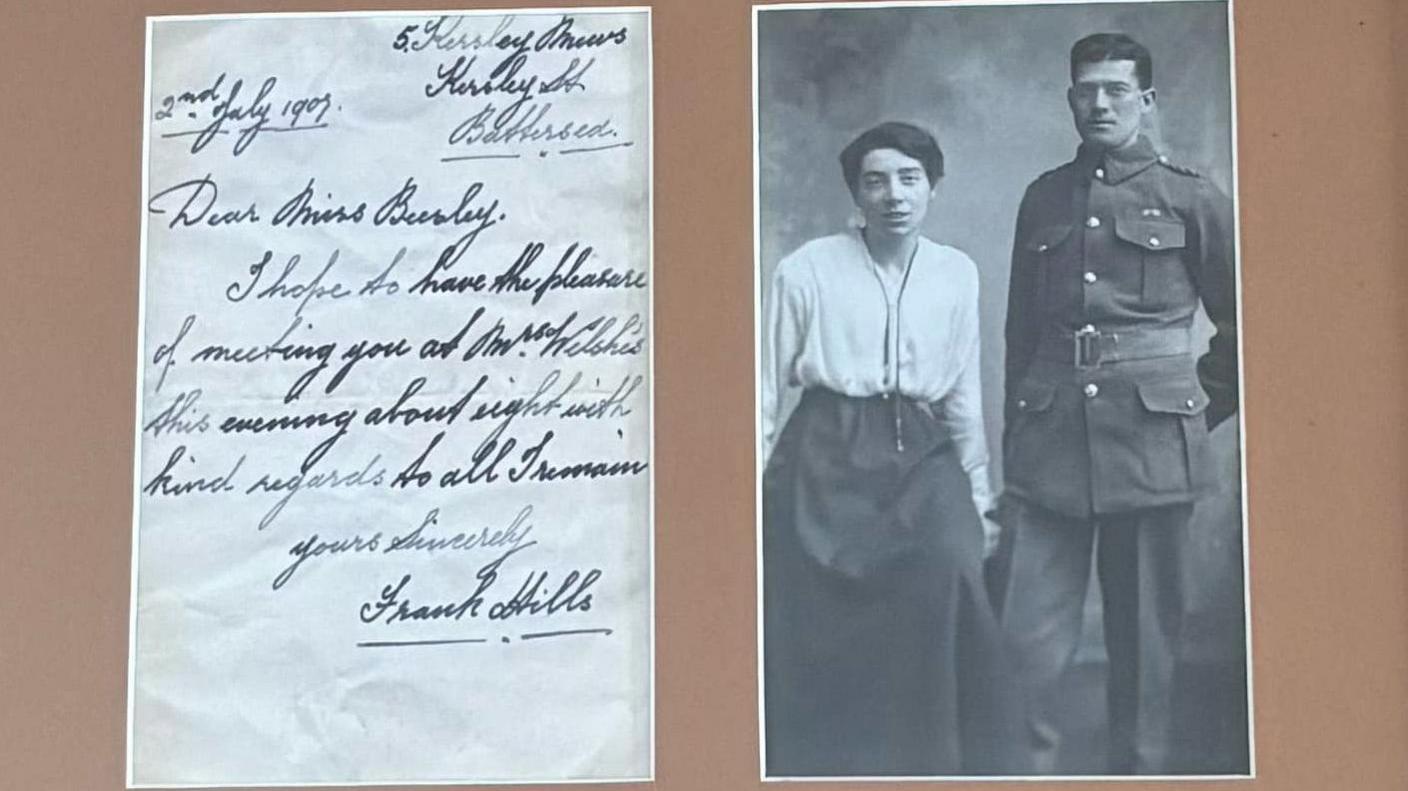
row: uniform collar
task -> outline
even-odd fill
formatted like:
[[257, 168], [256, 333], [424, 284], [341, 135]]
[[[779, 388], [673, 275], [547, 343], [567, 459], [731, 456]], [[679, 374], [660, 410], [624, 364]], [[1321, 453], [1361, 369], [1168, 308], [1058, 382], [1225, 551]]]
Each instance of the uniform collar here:
[[1152, 142], [1141, 133], [1131, 145], [1118, 149], [1096, 150], [1083, 143], [1078, 149], [1076, 163], [1090, 171], [1091, 177], [1100, 179], [1109, 184], [1119, 183], [1143, 171], [1161, 159]]

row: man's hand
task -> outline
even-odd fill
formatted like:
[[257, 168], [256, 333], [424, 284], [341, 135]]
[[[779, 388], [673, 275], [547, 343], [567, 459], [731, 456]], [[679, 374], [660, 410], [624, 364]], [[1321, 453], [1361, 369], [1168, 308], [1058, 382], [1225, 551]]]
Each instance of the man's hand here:
[[1002, 527], [990, 515], [986, 514], [981, 517], [983, 533], [983, 558], [990, 558], [998, 549]]

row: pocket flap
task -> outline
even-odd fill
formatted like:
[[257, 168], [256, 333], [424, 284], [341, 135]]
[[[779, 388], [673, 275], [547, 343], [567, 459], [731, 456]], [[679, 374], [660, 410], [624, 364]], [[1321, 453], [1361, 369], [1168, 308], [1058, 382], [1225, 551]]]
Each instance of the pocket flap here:
[[1185, 225], [1176, 219], [1154, 219], [1142, 217], [1118, 217], [1115, 224], [1115, 232], [1118, 237], [1128, 242], [1149, 250], [1179, 249], [1185, 247]]
[[1029, 235], [1024, 245], [1025, 249], [1034, 252], [1045, 252], [1060, 245], [1070, 233], [1073, 226], [1067, 223], [1066, 225], [1049, 225], [1038, 228]]
[[1177, 379], [1142, 383], [1137, 386], [1143, 405], [1151, 412], [1187, 415], [1195, 415], [1201, 413], [1209, 403], [1209, 398], [1196, 379]]
[[1015, 405], [1020, 412], [1029, 413], [1043, 412], [1049, 410], [1054, 402], [1055, 386], [1049, 383], [1028, 381], [1020, 384], [1015, 392]]

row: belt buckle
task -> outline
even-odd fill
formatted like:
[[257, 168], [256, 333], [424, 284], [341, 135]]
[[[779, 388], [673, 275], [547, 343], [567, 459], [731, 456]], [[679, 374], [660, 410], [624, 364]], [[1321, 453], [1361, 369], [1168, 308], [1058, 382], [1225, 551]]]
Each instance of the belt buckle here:
[[1074, 363], [1076, 368], [1087, 369], [1098, 367], [1100, 363], [1100, 346], [1099, 341], [1102, 335], [1100, 331], [1086, 326], [1074, 333]]

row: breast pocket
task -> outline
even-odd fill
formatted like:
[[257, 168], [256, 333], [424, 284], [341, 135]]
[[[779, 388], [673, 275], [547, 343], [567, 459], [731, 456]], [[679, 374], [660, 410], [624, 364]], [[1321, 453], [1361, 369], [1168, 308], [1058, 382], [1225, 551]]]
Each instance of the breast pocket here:
[[1182, 305], [1195, 298], [1195, 290], [1185, 261], [1186, 245], [1186, 227], [1180, 219], [1166, 217], [1152, 218], [1141, 215], [1116, 217], [1115, 233], [1140, 268], [1140, 283], [1141, 303], [1148, 307], [1158, 308]]

